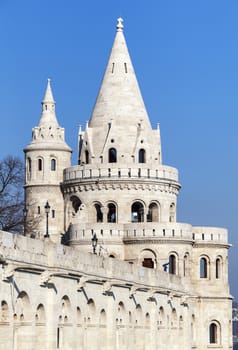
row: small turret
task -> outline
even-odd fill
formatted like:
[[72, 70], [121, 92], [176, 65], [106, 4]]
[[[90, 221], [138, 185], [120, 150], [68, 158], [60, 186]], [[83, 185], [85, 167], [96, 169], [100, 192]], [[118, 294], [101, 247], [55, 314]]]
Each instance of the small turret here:
[[63, 179], [63, 170], [71, 164], [71, 149], [66, 143], [64, 137], [64, 129], [59, 126], [55, 111], [55, 102], [53, 96], [49, 78], [44, 98], [42, 102], [42, 114], [38, 126], [34, 127], [32, 133], [32, 142], [24, 149], [26, 162], [25, 187], [25, 201], [27, 216], [25, 233], [34, 237], [41, 238], [45, 236], [46, 219], [44, 207], [47, 201], [50, 203], [49, 224], [49, 230], [50, 236], [53, 240], [58, 241], [63, 230], [64, 225], [63, 214], [64, 205], [60, 185]]

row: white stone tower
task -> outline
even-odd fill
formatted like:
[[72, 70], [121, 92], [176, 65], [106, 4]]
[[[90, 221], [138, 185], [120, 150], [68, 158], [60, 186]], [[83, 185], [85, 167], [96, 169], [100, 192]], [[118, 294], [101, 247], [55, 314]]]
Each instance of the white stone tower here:
[[[170, 224], [176, 222], [176, 209], [177, 195], [180, 188], [177, 169], [162, 165], [160, 134], [159, 129], [152, 130], [133, 67], [128, 51], [123, 32], [122, 19], [118, 19], [116, 35], [97, 100], [90, 120], [84, 132], [80, 131], [79, 140], [79, 165], [65, 170], [63, 186], [66, 212], [66, 231], [69, 227], [68, 244], [83, 246], [87, 251], [91, 249], [91, 235], [96, 232], [102, 250], [115, 257], [132, 261], [138, 259], [137, 249], [126, 248], [126, 244], [131, 247], [131, 242], [141, 242], [140, 236], [154, 236], [155, 232], [161, 232], [167, 228], [171, 229]], [[149, 237], [145, 244], [149, 245]], [[163, 259], [167, 260], [167, 256]]]
[[47, 200], [50, 206], [50, 212], [48, 218], [49, 233], [52, 240], [59, 241], [64, 227], [64, 216], [63, 218], [64, 208], [60, 184], [63, 178], [63, 170], [71, 164], [71, 149], [66, 143], [64, 137], [64, 129], [59, 126], [55, 112], [55, 102], [53, 97], [49, 78], [44, 98], [42, 102], [42, 112], [39, 125], [33, 128], [32, 135], [32, 141], [25, 149], [26, 172], [25, 177], [25, 194], [26, 216], [25, 233], [38, 238], [42, 238], [46, 233], [46, 218], [45, 207]]

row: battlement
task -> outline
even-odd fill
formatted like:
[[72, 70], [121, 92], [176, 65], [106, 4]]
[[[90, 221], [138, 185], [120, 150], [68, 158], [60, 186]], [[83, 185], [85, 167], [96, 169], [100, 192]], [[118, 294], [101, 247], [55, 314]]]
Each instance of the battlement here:
[[64, 171], [64, 182], [69, 182], [77, 180], [77, 181], [91, 179], [95, 179], [95, 181], [99, 179], [106, 179], [110, 178], [117, 179], [127, 179], [134, 178], [150, 179], [168, 181], [178, 181], [178, 170], [175, 168], [161, 165], [161, 166], [154, 168], [150, 166], [152, 165], [141, 164], [125, 167], [126, 166], [119, 167], [118, 164], [113, 163], [106, 167], [102, 165], [99, 169], [95, 167], [91, 164], [79, 165], [67, 168]]

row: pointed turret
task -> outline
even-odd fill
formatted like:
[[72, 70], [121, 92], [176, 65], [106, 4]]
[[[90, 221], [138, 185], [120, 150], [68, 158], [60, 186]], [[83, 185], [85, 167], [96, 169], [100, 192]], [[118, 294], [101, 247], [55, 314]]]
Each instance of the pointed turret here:
[[130, 57], [123, 32], [123, 19], [119, 17], [117, 25], [117, 30], [115, 38], [104, 76], [94, 109], [89, 123], [89, 127], [93, 127], [108, 123], [113, 119], [113, 122], [125, 126], [132, 123], [132, 121], [140, 123], [142, 122], [148, 126], [150, 125], [149, 119], [147, 113], [141, 94], [134, 70]]
[[[115, 161], [120, 164], [128, 164], [141, 162], [141, 158], [140, 154], [144, 154], [143, 158], [143, 162], [151, 163], [161, 163], [161, 150], [159, 133], [152, 130], [150, 122], [143, 100], [128, 50], [123, 31], [123, 21], [121, 17], [118, 20], [116, 34], [104, 75], [98, 96], [87, 129], [80, 139], [79, 148], [79, 164], [83, 163], [102, 164], [110, 163]], [[109, 156], [112, 151], [117, 154], [117, 158]]]
[[42, 126], [47, 125], [52, 127], [53, 126], [58, 126], [58, 123], [55, 112], [55, 102], [53, 96], [51, 87], [50, 83], [50, 79], [48, 79], [47, 86], [44, 98], [42, 102], [42, 113], [41, 118], [39, 124], [39, 126]]
[[63, 179], [63, 170], [71, 165], [71, 155], [72, 151], [65, 141], [64, 134], [64, 128], [59, 127], [55, 111], [55, 102], [53, 96], [49, 78], [44, 98], [42, 102], [42, 111], [40, 120], [38, 126], [34, 127], [32, 131], [32, 142], [24, 149], [26, 162], [25, 185], [25, 204], [28, 209], [25, 231], [30, 236], [41, 238], [45, 236], [45, 220], [44, 209], [47, 202], [50, 204], [51, 210], [49, 217], [50, 223], [50, 236], [52, 240], [59, 242], [61, 233], [64, 229], [64, 225], [63, 212], [64, 208], [60, 184]]

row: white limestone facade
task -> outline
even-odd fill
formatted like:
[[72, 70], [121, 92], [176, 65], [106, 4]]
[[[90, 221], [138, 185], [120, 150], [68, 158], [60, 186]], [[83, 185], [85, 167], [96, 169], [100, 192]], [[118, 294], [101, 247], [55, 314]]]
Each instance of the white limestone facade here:
[[[59, 126], [55, 112], [55, 104], [49, 80], [42, 104], [42, 115], [38, 126], [33, 129], [32, 142], [25, 148], [26, 166], [25, 199], [26, 209], [25, 236], [18, 236], [0, 231], [1, 299], [0, 322], [0, 349], [28, 350], [32, 349], [84, 349], [177, 350], [232, 349], [232, 298], [229, 291], [228, 272], [228, 236], [226, 228], [197, 226], [177, 221], [177, 198], [180, 188], [177, 169], [163, 164], [159, 127], [153, 130], [143, 101], [124, 37], [122, 19], [118, 19], [116, 35], [100, 89], [91, 117], [84, 130], [79, 129], [78, 165], [71, 166], [71, 150], [64, 140], [64, 130]], [[45, 203], [51, 204], [48, 216], [49, 238], [45, 237], [46, 231]], [[93, 254], [92, 237], [97, 238], [97, 245]]]

